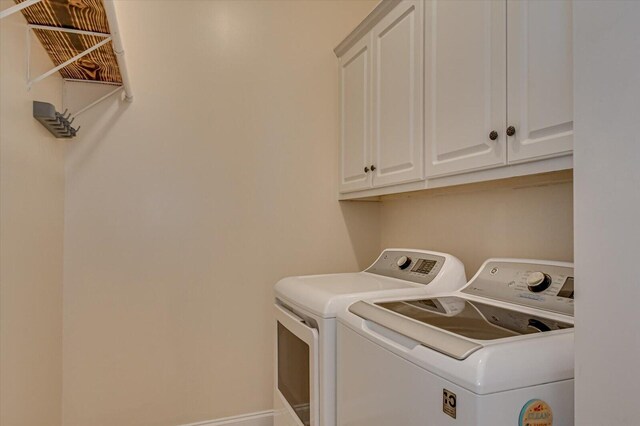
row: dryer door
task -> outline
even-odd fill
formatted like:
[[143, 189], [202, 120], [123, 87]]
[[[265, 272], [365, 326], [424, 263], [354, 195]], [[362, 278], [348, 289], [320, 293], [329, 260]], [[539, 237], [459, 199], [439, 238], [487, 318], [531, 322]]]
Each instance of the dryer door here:
[[276, 331], [275, 402], [275, 425], [319, 426], [319, 381], [318, 358], [318, 330], [307, 323], [304, 319], [285, 307], [275, 304]]

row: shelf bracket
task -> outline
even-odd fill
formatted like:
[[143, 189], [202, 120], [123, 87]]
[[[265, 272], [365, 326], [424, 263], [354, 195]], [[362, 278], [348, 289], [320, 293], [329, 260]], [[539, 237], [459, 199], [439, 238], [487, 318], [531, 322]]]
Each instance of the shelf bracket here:
[[1, 11], [0, 12], [0, 19], [2, 19], [22, 10], [39, 2], [43, 0], [26, 0], [26, 1], [10, 7]]
[[112, 90], [85, 106], [81, 108], [71, 115], [76, 117], [98, 104], [115, 94], [123, 90], [125, 86], [121, 85], [117, 86]]
[[[27, 82], [28, 90], [31, 90], [32, 85], [48, 77], [63, 68], [92, 52], [111, 41], [112, 39], [111, 35], [107, 34], [80, 30], [46, 26], [38, 25], [27, 25]], [[78, 54], [61, 64], [55, 67], [35, 78], [31, 80], [31, 33], [33, 29], [56, 31], [96, 36], [105, 38], [93, 46]]]

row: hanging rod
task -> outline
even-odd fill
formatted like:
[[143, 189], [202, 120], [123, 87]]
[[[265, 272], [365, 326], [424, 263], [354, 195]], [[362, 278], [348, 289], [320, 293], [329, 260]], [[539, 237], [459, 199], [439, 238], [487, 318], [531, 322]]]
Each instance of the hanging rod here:
[[104, 9], [105, 9], [113, 43], [113, 48], [120, 71], [124, 88], [125, 95], [124, 97], [126, 101], [131, 102], [133, 99], [133, 93], [130, 82], [124, 54], [124, 49], [120, 35], [120, 33], [115, 6], [113, 0], [103, 0]]
[[0, 12], [0, 19], [2, 19], [13, 14], [35, 4], [43, 0], [26, 0], [26, 1], [10, 7], [1, 11]]

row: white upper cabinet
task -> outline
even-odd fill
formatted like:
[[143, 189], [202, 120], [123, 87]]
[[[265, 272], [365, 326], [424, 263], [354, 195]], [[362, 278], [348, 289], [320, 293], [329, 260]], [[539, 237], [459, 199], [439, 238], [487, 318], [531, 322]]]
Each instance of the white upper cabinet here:
[[373, 186], [377, 187], [423, 179], [423, 117], [422, 98], [423, 60], [423, 0], [416, 1], [403, 1], [381, 20], [372, 30], [373, 41], [372, 104], [373, 109], [372, 150], [372, 162], [370, 168], [373, 174]]
[[371, 173], [367, 173], [371, 162], [370, 149], [370, 115], [371, 109], [370, 92], [371, 70], [371, 37], [367, 36], [360, 40], [341, 57], [340, 66], [340, 82], [341, 86], [340, 95], [341, 131], [340, 158], [340, 192], [346, 192], [369, 188], [371, 184]]
[[506, 164], [506, 31], [505, 22], [506, 4], [504, 0], [435, 0], [426, 2], [425, 37], [425, 125], [426, 177], [435, 177], [497, 166]]
[[571, 153], [573, 140], [572, 19], [572, 3], [568, 1], [509, 0], [507, 4], [508, 70], [508, 126], [513, 126], [515, 134], [508, 139], [508, 160], [512, 163]]
[[368, 17], [371, 21], [369, 30], [356, 41], [348, 40], [350, 48], [340, 52], [340, 109], [341, 113], [340, 192], [344, 193], [405, 183], [424, 179], [423, 99], [423, 45], [424, 17], [422, 0], [389, 0], [380, 4], [376, 10], [379, 14]]
[[564, 170], [572, 168], [573, 128], [573, 103], [572, 0], [385, 0], [380, 2], [355, 30], [334, 50], [340, 61], [341, 154], [340, 175], [340, 199], [351, 199]]

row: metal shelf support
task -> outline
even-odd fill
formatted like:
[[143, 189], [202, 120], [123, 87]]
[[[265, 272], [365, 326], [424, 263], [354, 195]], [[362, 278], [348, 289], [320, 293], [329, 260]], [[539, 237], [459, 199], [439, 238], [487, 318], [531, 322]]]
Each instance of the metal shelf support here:
[[37, 29], [42, 30], [63, 32], [82, 35], [87, 35], [101, 37], [108, 37], [112, 35], [108, 33], [104, 33], [89, 31], [82, 30], [71, 28], [67, 28], [50, 26], [33, 24], [28, 24], [28, 27], [32, 29]]
[[80, 109], [74, 113], [72, 114], [75, 118], [76, 117], [80, 115], [94, 106], [100, 103], [106, 99], [119, 92], [124, 89], [124, 86], [117, 86], [106, 94], [85, 106]]
[[123, 44], [121, 39], [117, 16], [113, 0], [103, 0], [103, 4], [107, 17], [113, 41], [113, 48], [120, 71], [124, 88], [125, 100], [129, 102], [133, 102], [133, 93], [128, 73], [125, 57]]
[[2, 19], [22, 10], [39, 2], [43, 0], [28, 0], [0, 11], [0, 19]]
[[[72, 29], [37, 25], [27, 25], [27, 81], [28, 89], [30, 89], [32, 85], [48, 77], [58, 71], [99, 48], [112, 40], [111, 35], [102, 33], [84, 31]], [[61, 64], [55, 67], [35, 78], [31, 80], [31, 68], [30, 64], [31, 60], [31, 31], [34, 29], [73, 33], [80, 34], [87, 34], [105, 38], [104, 39], [90, 48], [78, 54]]]

